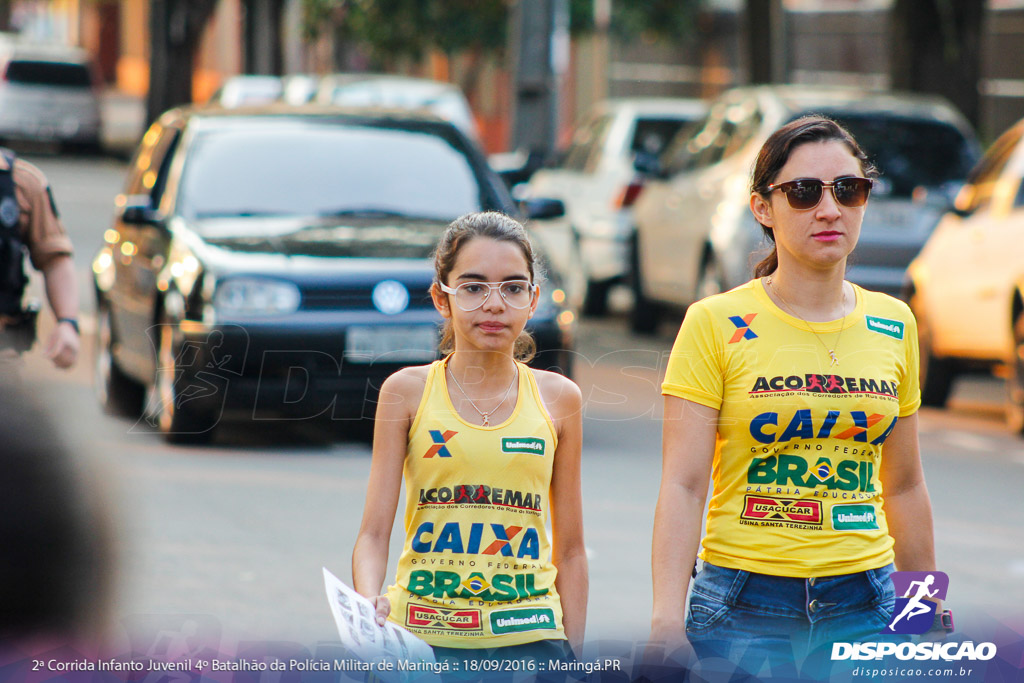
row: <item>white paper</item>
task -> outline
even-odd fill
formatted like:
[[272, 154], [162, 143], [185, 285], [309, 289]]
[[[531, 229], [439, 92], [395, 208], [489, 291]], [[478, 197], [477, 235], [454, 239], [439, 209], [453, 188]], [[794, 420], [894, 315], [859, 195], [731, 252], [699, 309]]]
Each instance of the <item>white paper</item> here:
[[368, 663], [383, 660], [430, 663], [435, 661], [432, 648], [408, 630], [388, 620], [382, 628], [376, 623], [374, 607], [371, 602], [333, 575], [326, 567], [323, 572], [327, 597], [343, 645], [352, 653]]

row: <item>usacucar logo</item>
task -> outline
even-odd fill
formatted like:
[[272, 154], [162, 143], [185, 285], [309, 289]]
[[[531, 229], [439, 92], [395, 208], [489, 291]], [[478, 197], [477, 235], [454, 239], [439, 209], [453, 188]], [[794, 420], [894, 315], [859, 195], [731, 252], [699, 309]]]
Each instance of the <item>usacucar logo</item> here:
[[787, 499], [783, 499], [763, 496], [747, 495], [745, 499], [745, 505], [741, 518], [749, 520], [792, 523], [797, 525], [822, 526], [822, 501]]
[[409, 294], [407, 288], [401, 283], [394, 280], [383, 280], [375, 286], [372, 293], [372, 302], [379, 311], [387, 315], [399, 314], [407, 308], [409, 301]]
[[440, 628], [461, 631], [482, 629], [481, 616], [481, 611], [476, 609], [446, 609], [409, 603], [406, 624], [415, 627], [425, 627]]

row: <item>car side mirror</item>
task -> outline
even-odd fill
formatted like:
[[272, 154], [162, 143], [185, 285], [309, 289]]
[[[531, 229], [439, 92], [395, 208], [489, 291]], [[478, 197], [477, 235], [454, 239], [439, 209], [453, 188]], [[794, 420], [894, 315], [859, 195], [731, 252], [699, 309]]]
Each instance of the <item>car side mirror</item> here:
[[539, 220], [559, 218], [565, 215], [565, 206], [561, 199], [545, 198], [532, 198], [519, 201], [522, 210], [528, 219], [533, 220]]
[[119, 195], [115, 202], [118, 207], [119, 219], [124, 224], [141, 226], [146, 225], [162, 228], [165, 224], [165, 218], [160, 211], [151, 207], [148, 195]]
[[971, 215], [975, 209], [975, 200], [977, 193], [975, 186], [970, 184], [965, 184], [960, 190], [949, 207], [949, 211], [961, 218], [965, 218]]

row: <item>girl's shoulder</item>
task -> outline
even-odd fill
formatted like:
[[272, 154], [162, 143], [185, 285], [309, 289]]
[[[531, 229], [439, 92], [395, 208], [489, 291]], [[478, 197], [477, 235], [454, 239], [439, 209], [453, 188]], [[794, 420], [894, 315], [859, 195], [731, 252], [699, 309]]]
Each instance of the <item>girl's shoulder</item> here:
[[412, 402], [404, 405], [417, 406], [426, 386], [433, 364], [417, 366], [411, 366], [400, 369], [389, 376], [381, 386], [380, 393], [399, 397]]
[[577, 384], [567, 377], [559, 373], [539, 369], [529, 368], [535, 379], [541, 399], [554, 420], [579, 413], [582, 403], [582, 393]]

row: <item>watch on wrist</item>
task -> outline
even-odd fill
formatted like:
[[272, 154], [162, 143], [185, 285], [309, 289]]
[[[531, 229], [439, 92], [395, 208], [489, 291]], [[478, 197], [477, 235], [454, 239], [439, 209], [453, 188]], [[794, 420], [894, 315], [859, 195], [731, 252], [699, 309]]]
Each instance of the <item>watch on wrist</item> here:
[[943, 611], [935, 613], [934, 621], [929, 631], [949, 634], [954, 632], [953, 614], [951, 609], [944, 609]]
[[58, 318], [57, 321], [59, 323], [68, 323], [72, 326], [76, 333], [76, 334], [80, 334], [79, 325], [77, 319], [73, 318]]

